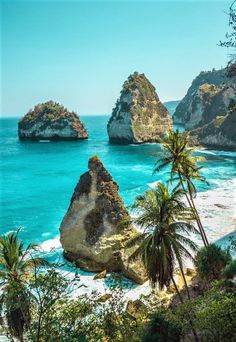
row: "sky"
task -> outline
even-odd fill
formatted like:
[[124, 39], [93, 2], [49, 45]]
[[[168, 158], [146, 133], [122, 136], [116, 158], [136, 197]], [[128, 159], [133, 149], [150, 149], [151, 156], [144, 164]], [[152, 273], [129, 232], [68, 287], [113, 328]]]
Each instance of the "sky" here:
[[193, 79], [200, 71], [224, 67], [227, 62], [227, 50], [218, 46], [219, 40], [223, 40], [228, 29], [228, 18], [227, 13], [230, 1], [142, 1], [40, 1], [1, 0], [1, 116], [21, 116], [37, 104], [49, 100], [53, 100], [80, 114], [110, 114], [119, 95], [122, 85], [129, 75], [135, 71], [145, 74], [156, 88], [161, 101], [179, 100], [184, 96]]

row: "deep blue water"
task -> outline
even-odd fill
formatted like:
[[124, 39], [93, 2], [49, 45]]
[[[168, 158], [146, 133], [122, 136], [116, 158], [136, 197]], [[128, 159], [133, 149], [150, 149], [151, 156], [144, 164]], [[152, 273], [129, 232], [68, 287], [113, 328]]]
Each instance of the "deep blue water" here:
[[[130, 205], [134, 201], [135, 197], [149, 188], [150, 184], [158, 180], [166, 181], [168, 177], [167, 170], [153, 176], [153, 166], [160, 152], [160, 146], [156, 144], [138, 145], [109, 145], [106, 129], [108, 116], [81, 116], [89, 132], [89, 141], [68, 142], [19, 142], [17, 135], [17, 119], [0, 119], [0, 131], [1, 175], [0, 179], [1, 199], [0, 208], [1, 212], [0, 223], [0, 234], [22, 226], [21, 236], [27, 243], [31, 241], [40, 243], [45, 240], [53, 239], [58, 235], [60, 223], [67, 209], [75, 186], [81, 174], [87, 170], [87, 161], [91, 156], [96, 155], [100, 157], [111, 174], [120, 187], [120, 193], [126, 205]], [[209, 188], [200, 184], [200, 191], [217, 188], [224, 182], [234, 178], [236, 174], [236, 152], [209, 151], [199, 151], [199, 154], [205, 156], [206, 160], [203, 164], [203, 173], [207, 178], [210, 184]], [[232, 192], [232, 202], [235, 196]]]

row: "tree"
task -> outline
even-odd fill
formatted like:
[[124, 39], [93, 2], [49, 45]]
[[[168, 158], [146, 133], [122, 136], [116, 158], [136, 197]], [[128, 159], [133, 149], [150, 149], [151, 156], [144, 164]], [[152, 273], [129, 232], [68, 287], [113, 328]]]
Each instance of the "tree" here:
[[[160, 289], [169, 285], [171, 280], [182, 303], [183, 300], [174, 278], [174, 271], [176, 263], [178, 263], [184, 281], [188, 296], [190, 298], [186, 280], [183, 270], [183, 259], [186, 257], [192, 259], [191, 251], [196, 251], [198, 247], [187, 237], [191, 231], [196, 233], [196, 229], [188, 222], [183, 220], [189, 216], [189, 211], [181, 200], [184, 192], [178, 188], [176, 188], [170, 192], [167, 186], [159, 183], [155, 190], [146, 191], [144, 195], [137, 198], [132, 208], [140, 210], [140, 215], [133, 221], [144, 229], [144, 233], [131, 240], [130, 245], [139, 242], [140, 246], [136, 250], [131, 256], [131, 259], [141, 255], [150, 282], [153, 287], [159, 284]], [[198, 341], [196, 333], [192, 326], [196, 341]]]
[[211, 244], [206, 247], [204, 247], [200, 249], [196, 256], [196, 264], [197, 272], [200, 277], [208, 282], [220, 278], [222, 274], [222, 272], [226, 265], [231, 261], [231, 257], [228, 251], [224, 251], [218, 246], [214, 244]]
[[23, 341], [23, 335], [25, 327], [28, 327], [30, 322], [30, 294], [27, 288], [27, 281], [30, 275], [30, 272], [37, 266], [46, 264], [46, 261], [42, 258], [36, 257], [32, 257], [32, 253], [36, 251], [39, 247], [35, 244], [29, 244], [25, 250], [23, 244], [18, 238], [19, 229], [17, 232], [13, 232], [0, 237], [0, 285], [1, 291], [0, 302], [1, 304], [0, 309], [2, 313], [6, 313], [6, 316], [9, 329], [12, 335], [22, 341]]
[[71, 294], [80, 287], [78, 274], [76, 272], [73, 276], [67, 272], [60, 270], [61, 265], [59, 262], [54, 265], [50, 265], [46, 271], [36, 267], [31, 277], [29, 284], [29, 288], [32, 295], [31, 309], [32, 315], [32, 320], [28, 335], [29, 340], [37, 342], [42, 341], [64, 341], [69, 334], [70, 337], [70, 341], [85, 341], [83, 332], [79, 323], [80, 319], [90, 312], [90, 306], [86, 298], [71, 299]]
[[173, 131], [170, 130], [163, 139], [160, 139], [160, 143], [162, 144], [163, 153], [163, 157], [159, 158], [156, 163], [154, 170], [154, 172], [158, 172], [162, 169], [170, 165], [171, 166], [170, 175], [170, 182], [172, 182], [177, 178], [179, 183], [184, 191], [187, 201], [191, 209], [198, 226], [204, 245], [207, 246], [208, 244], [208, 240], [202, 224], [196, 207], [194, 202], [194, 198], [196, 195], [196, 188], [193, 181], [206, 181], [204, 177], [200, 173], [201, 167], [198, 167], [197, 162], [203, 159], [198, 157], [193, 156], [194, 149], [189, 147], [189, 135], [187, 131], [182, 133], [177, 130]]
[[[230, 54], [230, 60], [229, 64], [232, 65], [236, 62], [236, 51], [235, 53], [236, 45], [236, 0], [231, 4], [229, 11], [229, 26], [231, 31], [230, 33], [226, 33], [226, 41], [222, 42], [221, 40], [220, 42], [220, 46], [233, 49], [233, 53]], [[236, 65], [234, 65], [234, 76], [236, 73]]]

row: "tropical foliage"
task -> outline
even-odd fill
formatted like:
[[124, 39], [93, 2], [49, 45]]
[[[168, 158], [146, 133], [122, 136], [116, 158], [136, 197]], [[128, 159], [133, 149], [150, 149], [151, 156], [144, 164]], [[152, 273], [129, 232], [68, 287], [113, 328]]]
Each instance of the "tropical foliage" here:
[[24, 249], [23, 243], [19, 241], [18, 236], [19, 231], [18, 231], [7, 234], [9, 235], [0, 237], [0, 283], [1, 289], [0, 302], [1, 306], [0, 309], [5, 312], [9, 330], [13, 336], [17, 337], [19, 340], [23, 340], [24, 329], [29, 326], [31, 318], [30, 312], [29, 293], [26, 284], [32, 270], [38, 266], [46, 263], [44, 259], [37, 257], [33, 257], [32, 254], [38, 247], [34, 244], [30, 244]]
[[197, 181], [206, 182], [205, 178], [200, 174], [201, 167], [197, 166], [197, 162], [203, 159], [193, 155], [194, 148], [189, 147], [189, 135], [187, 131], [182, 133], [177, 130], [175, 131], [169, 131], [164, 138], [160, 140], [162, 147], [163, 152], [162, 157], [157, 160], [154, 170], [154, 172], [158, 172], [164, 168], [170, 165], [170, 183], [177, 179], [179, 185], [180, 185], [185, 193], [185, 195], [188, 204], [192, 211], [194, 217], [198, 226], [204, 245], [208, 245], [208, 240], [204, 229], [202, 224], [196, 207], [194, 202], [194, 198], [196, 195], [197, 190], [194, 182]]
[[226, 266], [231, 260], [231, 257], [228, 251], [224, 251], [219, 247], [214, 244], [211, 244], [206, 247], [204, 247], [197, 253], [196, 258], [196, 265], [197, 271], [201, 279], [208, 281], [206, 282], [211, 281], [220, 278], [223, 270]]

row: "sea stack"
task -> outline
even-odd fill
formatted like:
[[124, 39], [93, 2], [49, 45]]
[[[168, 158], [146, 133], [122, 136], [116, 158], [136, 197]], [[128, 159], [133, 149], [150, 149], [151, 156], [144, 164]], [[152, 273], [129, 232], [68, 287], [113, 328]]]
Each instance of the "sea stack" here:
[[130, 75], [123, 85], [120, 96], [112, 112], [107, 128], [108, 129], [109, 141], [113, 143], [127, 144], [132, 143], [137, 144], [149, 142], [154, 142], [168, 130], [172, 128], [172, 121], [169, 113], [165, 107], [161, 102], [155, 90], [155, 88], [146, 77], [145, 75], [136, 72]]
[[[139, 260], [128, 262], [128, 258], [131, 253], [131, 249], [126, 246], [127, 241], [138, 234], [134, 227], [130, 224], [124, 224], [124, 222], [129, 222], [130, 218], [121, 198], [118, 193], [118, 186], [106, 169], [98, 157], [92, 157], [88, 163], [88, 171], [81, 176], [72, 196], [70, 205], [60, 227], [60, 239], [64, 252], [65, 257], [76, 264], [84, 270], [97, 272], [104, 271], [119, 271], [141, 285], [146, 279], [145, 273]], [[132, 251], [135, 250], [133, 246]]]
[[74, 140], [87, 139], [88, 135], [86, 130], [83, 124], [80, 120], [76, 113], [70, 112], [63, 106], [53, 101], [49, 101], [44, 103], [36, 105], [33, 110], [30, 110], [18, 123], [18, 135], [20, 140]]

